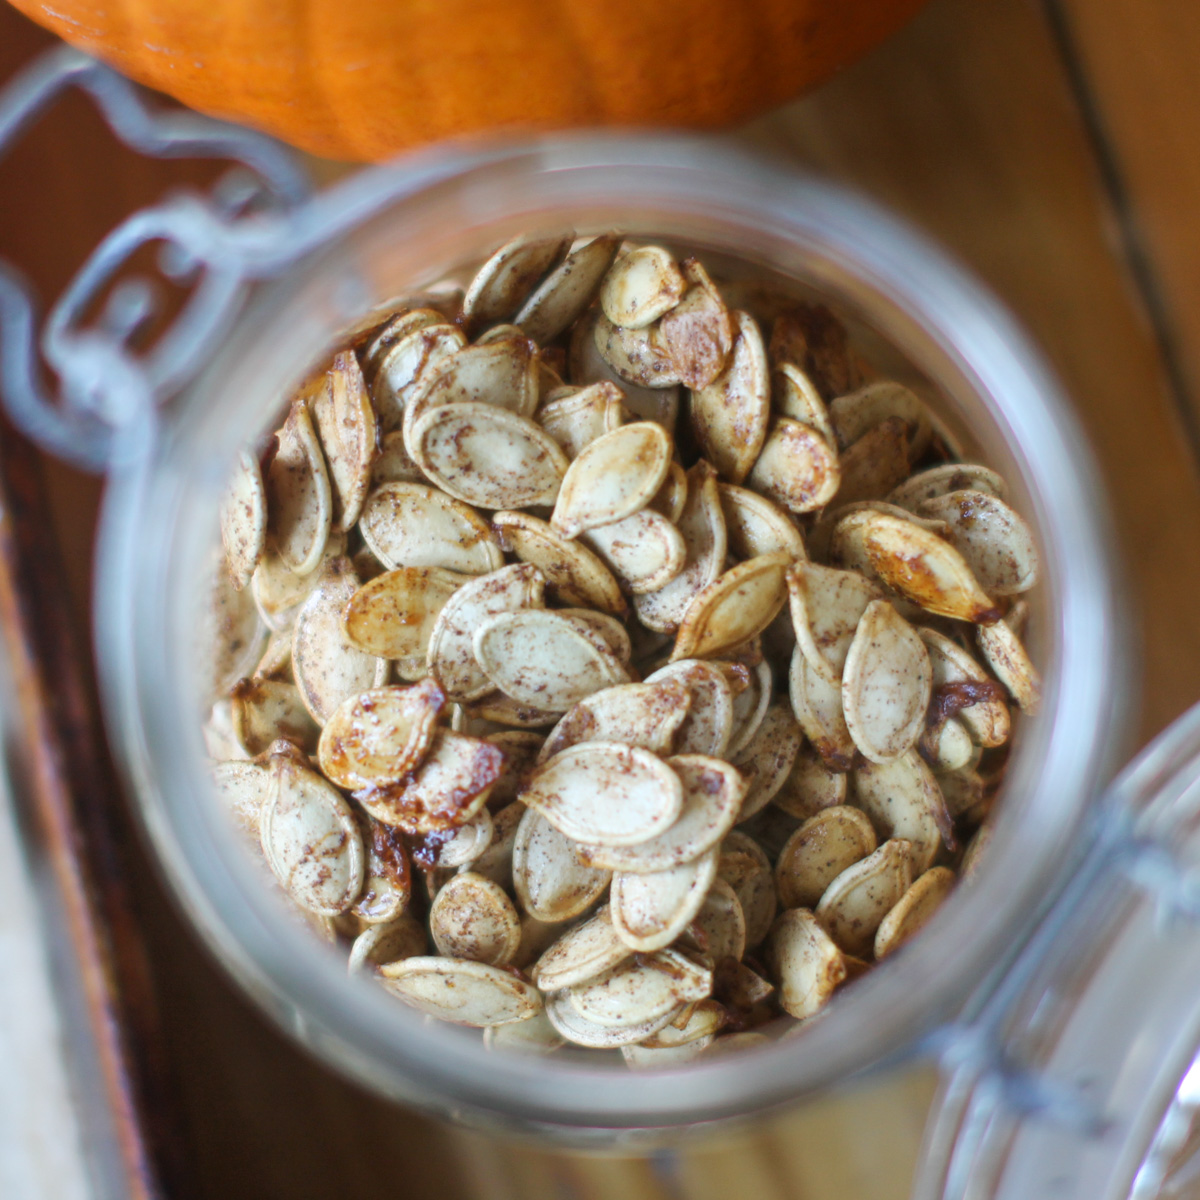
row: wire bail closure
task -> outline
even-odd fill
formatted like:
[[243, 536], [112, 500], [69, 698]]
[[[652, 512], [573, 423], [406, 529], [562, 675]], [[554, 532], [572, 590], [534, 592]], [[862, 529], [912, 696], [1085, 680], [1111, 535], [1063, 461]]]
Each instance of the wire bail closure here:
[[[89, 94], [119, 141], [142, 154], [160, 158], [207, 157], [228, 159], [240, 165], [208, 194], [178, 193], [129, 217], [103, 240], [50, 310], [38, 346], [36, 308], [30, 284], [12, 265], [0, 261], [0, 394], [10, 419], [24, 435], [52, 454], [90, 471], [101, 471], [137, 456], [153, 439], [157, 408], [196, 373], [240, 306], [248, 283], [296, 256], [298, 240], [286, 237], [294, 216], [311, 198], [311, 183], [291, 152], [263, 134], [197, 114], [153, 105], [139, 89], [116, 72], [73, 48], [61, 45], [38, 58], [0, 92], [0, 157], [63, 92], [74, 86]], [[163, 276], [189, 290], [181, 309], [148, 350], [135, 350], [134, 339], [159, 308], [153, 283], [143, 276], [120, 277], [132, 256], [146, 244], [159, 244]], [[47, 389], [38, 352], [60, 381], [57, 398]], [[99, 318], [88, 319], [102, 297], [106, 297]]]

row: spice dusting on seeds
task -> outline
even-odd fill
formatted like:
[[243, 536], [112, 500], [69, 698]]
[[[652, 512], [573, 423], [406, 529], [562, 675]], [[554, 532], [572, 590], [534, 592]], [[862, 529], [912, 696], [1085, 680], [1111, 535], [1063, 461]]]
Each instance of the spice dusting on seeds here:
[[444, 288], [382, 313], [282, 402], [273, 445], [240, 456], [219, 515], [224, 555], [196, 629], [212, 711], [205, 729], [219, 799], [292, 903], [346, 940], [350, 969], [427, 1015], [484, 1029], [493, 1050], [619, 1049], [635, 1070], [758, 1045], [815, 1016], [846, 986], [919, 933], [985, 851], [1015, 725], [1038, 707], [1042, 683], [1023, 642], [1025, 600], [1040, 568], [1033, 535], [992, 469], [960, 460], [917, 384], [879, 378], [830, 308], [733, 282], [664, 246], [561, 232], [524, 234], [494, 252], [464, 292]]

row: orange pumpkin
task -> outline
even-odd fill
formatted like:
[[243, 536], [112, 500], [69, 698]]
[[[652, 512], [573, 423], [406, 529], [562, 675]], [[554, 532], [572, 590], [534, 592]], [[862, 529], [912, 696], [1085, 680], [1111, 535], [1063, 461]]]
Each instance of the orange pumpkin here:
[[596, 125], [717, 127], [750, 116], [820, 82], [883, 39], [919, 8], [924, 0], [11, 0], [26, 15], [130, 76], [203, 111], [251, 124], [314, 153], [345, 159], [379, 159], [416, 144], [483, 129]]

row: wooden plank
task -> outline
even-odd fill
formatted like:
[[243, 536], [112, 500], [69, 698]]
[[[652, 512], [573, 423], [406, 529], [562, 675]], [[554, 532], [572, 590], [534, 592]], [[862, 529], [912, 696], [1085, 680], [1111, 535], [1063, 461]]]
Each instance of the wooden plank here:
[[1176, 369], [1176, 386], [1189, 410], [1192, 438], [1200, 445], [1200, 203], [1200, 6], [1192, 0], [1048, 0], [1050, 12], [1058, 18], [1062, 47], [1101, 154], [1107, 159], [1108, 179], [1121, 219], [1121, 232], [1134, 256], [1148, 301], [1148, 312]]

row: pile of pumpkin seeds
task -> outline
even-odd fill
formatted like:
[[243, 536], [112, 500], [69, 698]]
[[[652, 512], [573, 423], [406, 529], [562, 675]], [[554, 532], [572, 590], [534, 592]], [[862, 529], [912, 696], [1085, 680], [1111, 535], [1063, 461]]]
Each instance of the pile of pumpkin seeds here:
[[637, 1068], [747, 1045], [818, 1013], [836, 990], [912, 938], [976, 860], [1002, 777], [1015, 706], [1032, 714], [1041, 688], [1020, 637], [1038, 561], [1030, 533], [994, 470], [963, 462], [953, 440], [913, 389], [875, 376], [828, 308], [791, 299], [755, 308], [753, 287], [716, 284], [700, 261], [610, 235], [580, 239], [520, 236], [489, 258], [464, 290], [447, 285], [366, 320], [294, 396], [270, 444], [243, 454], [220, 515], [225, 554], [199, 634], [212, 705], [205, 730], [220, 795], [291, 901], [325, 936], [348, 946], [349, 965], [423, 1013], [484, 1029], [490, 1047], [618, 1049]]

